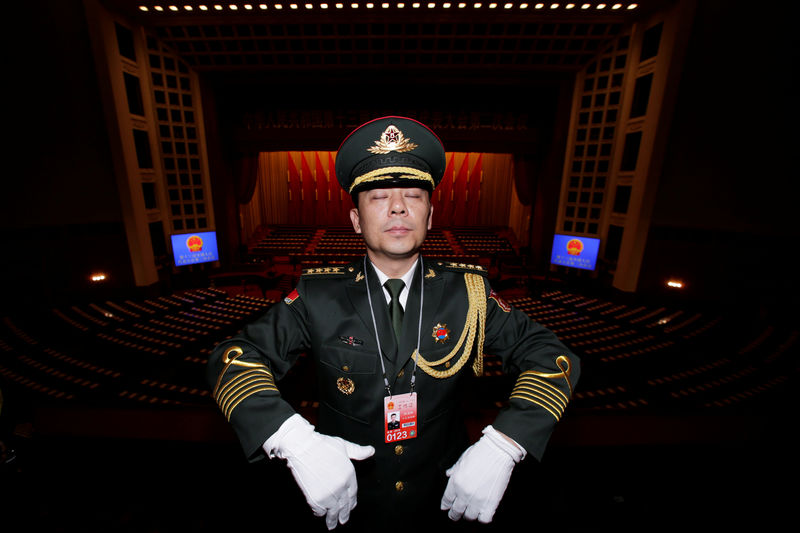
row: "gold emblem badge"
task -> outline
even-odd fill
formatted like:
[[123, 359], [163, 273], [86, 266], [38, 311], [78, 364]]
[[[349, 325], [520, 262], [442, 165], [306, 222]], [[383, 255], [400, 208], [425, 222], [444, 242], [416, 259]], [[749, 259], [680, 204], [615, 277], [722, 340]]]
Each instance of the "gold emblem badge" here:
[[381, 135], [380, 140], [374, 141], [374, 145], [367, 150], [374, 154], [385, 154], [392, 151], [399, 152], [406, 152], [415, 149], [418, 145], [405, 138], [402, 132], [395, 125], [390, 125]]
[[337, 379], [336, 385], [339, 391], [346, 395], [352, 394], [355, 388], [354, 382], [349, 378], [345, 378], [341, 377]]
[[447, 341], [449, 337], [450, 330], [448, 329], [446, 324], [436, 323], [438, 325], [434, 326], [432, 335], [437, 343], [443, 343]]

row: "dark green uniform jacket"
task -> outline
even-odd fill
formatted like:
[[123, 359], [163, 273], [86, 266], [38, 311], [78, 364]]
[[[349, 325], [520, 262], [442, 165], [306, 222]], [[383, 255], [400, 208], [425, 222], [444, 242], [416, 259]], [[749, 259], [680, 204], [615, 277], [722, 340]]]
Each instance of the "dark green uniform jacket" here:
[[[407, 301], [399, 346], [395, 340], [384, 295], [369, 261], [365, 277], [364, 263], [305, 270], [295, 291], [234, 337], [216, 347], [209, 358], [208, 375], [218, 404], [232, 425], [249, 459], [264, 458], [261, 446], [295, 410], [280, 395], [278, 384], [302, 352], [312, 354], [316, 363], [320, 405], [316, 431], [377, 448], [374, 458], [355, 463], [359, 477], [358, 514], [364, 506], [389, 516], [387, 509], [415, 509], [419, 506], [437, 507], [446, 481], [445, 470], [454, 464], [469, 443], [459, 411], [460, 397], [474, 380], [470, 374], [482, 372], [481, 360], [484, 353], [501, 357], [504, 371], [517, 377], [507, 408], [501, 411], [492, 425], [516, 441], [539, 460], [551, 433], [566, 407], [579, 374], [579, 361], [550, 331], [531, 320], [525, 313], [510, 307], [490, 289], [484, 270], [478, 266], [422, 260], [422, 275], [417, 268]], [[367, 292], [368, 280], [382, 353], [392, 395], [411, 392], [411, 376], [415, 373], [419, 415], [419, 436], [396, 443], [384, 443], [384, 399], [386, 392]], [[420, 329], [420, 355], [415, 372], [413, 357]], [[424, 286], [421, 331], [419, 317], [421, 282]]]

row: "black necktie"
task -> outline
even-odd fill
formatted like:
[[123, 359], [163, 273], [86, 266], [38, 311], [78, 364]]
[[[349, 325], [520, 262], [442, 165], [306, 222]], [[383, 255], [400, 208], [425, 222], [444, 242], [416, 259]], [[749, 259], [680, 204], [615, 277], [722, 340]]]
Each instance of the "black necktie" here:
[[384, 284], [391, 296], [391, 301], [389, 305], [389, 311], [396, 338], [399, 341], [403, 317], [403, 309], [399, 300], [399, 296], [405, 285], [402, 279], [388, 279]]

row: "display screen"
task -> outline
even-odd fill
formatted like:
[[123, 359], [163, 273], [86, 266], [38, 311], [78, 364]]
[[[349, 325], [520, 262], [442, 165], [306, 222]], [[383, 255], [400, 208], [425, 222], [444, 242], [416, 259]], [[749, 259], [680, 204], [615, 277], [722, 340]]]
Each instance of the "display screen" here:
[[174, 261], [176, 266], [182, 266], [217, 261], [219, 257], [216, 236], [216, 232], [213, 231], [209, 232], [203, 232], [179, 234], [171, 235], [171, 239]]
[[600, 239], [594, 238], [573, 236], [560, 234], [555, 234], [551, 255], [551, 264], [560, 265], [575, 268], [589, 270], [594, 270], [596, 265], [597, 256], [599, 251]]

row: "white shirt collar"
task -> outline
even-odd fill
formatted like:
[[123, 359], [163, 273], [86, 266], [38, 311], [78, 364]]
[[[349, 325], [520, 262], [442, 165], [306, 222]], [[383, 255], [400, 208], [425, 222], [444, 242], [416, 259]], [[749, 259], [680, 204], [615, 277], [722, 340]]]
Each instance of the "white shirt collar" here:
[[[400, 279], [404, 280], [405, 285], [400, 294], [399, 299], [401, 306], [405, 309], [410, 287], [418, 261], [412, 265], [412, 266]], [[391, 302], [391, 296], [384, 284], [389, 277], [385, 274], [373, 263], [372, 264], [373, 268], [378, 276], [380, 285], [383, 289], [383, 292], [387, 302], [387, 304]]]

